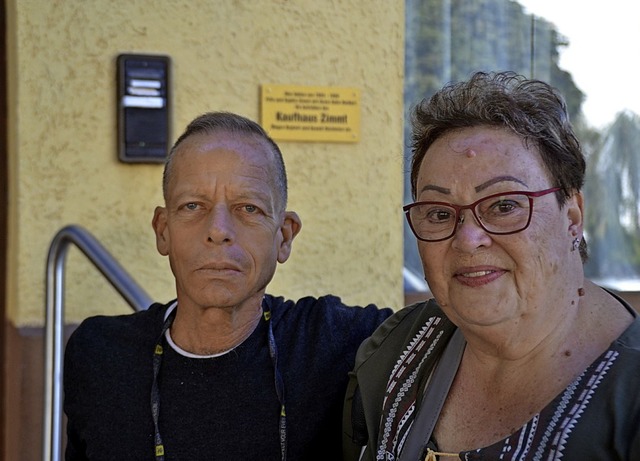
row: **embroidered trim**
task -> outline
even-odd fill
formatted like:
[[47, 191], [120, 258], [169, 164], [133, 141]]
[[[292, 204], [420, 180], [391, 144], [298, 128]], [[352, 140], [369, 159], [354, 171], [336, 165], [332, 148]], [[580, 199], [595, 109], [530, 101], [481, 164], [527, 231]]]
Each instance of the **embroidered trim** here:
[[439, 343], [444, 334], [444, 322], [442, 317], [432, 316], [424, 324], [408, 344], [391, 371], [383, 401], [383, 414], [381, 423], [379, 443], [376, 454], [376, 461], [388, 461], [395, 460], [403, 447], [414, 420], [415, 412], [415, 403], [419, 390], [416, 385], [422, 367], [426, 360], [433, 355], [433, 351]]

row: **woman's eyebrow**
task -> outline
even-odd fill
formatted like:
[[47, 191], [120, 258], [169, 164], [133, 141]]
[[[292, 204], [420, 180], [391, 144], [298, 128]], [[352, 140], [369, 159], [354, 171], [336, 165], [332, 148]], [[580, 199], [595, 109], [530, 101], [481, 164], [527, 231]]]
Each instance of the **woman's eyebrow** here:
[[[526, 183], [519, 179], [515, 177], [506, 175], [493, 178], [475, 187], [475, 192], [480, 192], [484, 190], [492, 185], [502, 182], [514, 182], [522, 185], [528, 187]], [[421, 193], [430, 190], [438, 192], [445, 194], [450, 194], [451, 192], [449, 188], [428, 184], [423, 187], [419, 192]]]
[[499, 176], [491, 179], [475, 187], [475, 192], [480, 192], [490, 186], [500, 182], [515, 182], [524, 186], [527, 187], [529, 186], [526, 183], [515, 177], [506, 175], [504, 176]]
[[449, 188], [439, 187], [441, 186], [432, 185], [428, 184], [423, 187], [419, 192], [420, 193], [424, 192], [428, 190], [431, 190], [445, 194], [450, 194], [451, 192]]

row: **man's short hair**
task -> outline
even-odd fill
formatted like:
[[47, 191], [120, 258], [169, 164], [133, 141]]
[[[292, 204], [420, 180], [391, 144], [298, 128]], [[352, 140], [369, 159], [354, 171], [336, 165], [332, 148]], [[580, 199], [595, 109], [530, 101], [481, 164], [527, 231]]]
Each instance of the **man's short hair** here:
[[168, 154], [165, 164], [163, 175], [163, 197], [167, 201], [168, 185], [172, 172], [173, 161], [178, 148], [184, 140], [194, 135], [222, 133], [239, 134], [258, 139], [263, 141], [269, 146], [274, 158], [275, 175], [274, 182], [281, 200], [282, 208], [286, 208], [288, 193], [286, 170], [280, 148], [259, 124], [245, 117], [229, 112], [209, 112], [203, 114], [191, 121], [185, 130], [176, 141]]

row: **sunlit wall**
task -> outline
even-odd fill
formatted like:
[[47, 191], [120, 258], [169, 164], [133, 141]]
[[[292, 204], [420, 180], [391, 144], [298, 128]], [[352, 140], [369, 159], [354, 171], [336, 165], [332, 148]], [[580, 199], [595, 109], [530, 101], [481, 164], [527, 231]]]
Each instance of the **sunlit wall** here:
[[[290, 208], [300, 213], [304, 228], [295, 243], [292, 259], [279, 269], [270, 292], [295, 298], [308, 294], [336, 293], [349, 303], [363, 304], [370, 302], [399, 307], [402, 303], [402, 160], [404, 24], [404, 0], [252, 1], [248, 2], [176, 0], [168, 3], [146, 0], [81, 1], [8, 0], [7, 5], [9, 112], [9, 206], [8, 317], [17, 326], [43, 325], [45, 259], [51, 239], [62, 226], [72, 223], [82, 225], [95, 235], [156, 301], [169, 301], [175, 292], [167, 260], [157, 254], [150, 224], [154, 206], [161, 203], [161, 165], [126, 165], [117, 160], [116, 131], [116, 55], [131, 52], [166, 54], [172, 58], [173, 140], [196, 115], [211, 110], [228, 110], [259, 119], [259, 87], [263, 83], [350, 87], [361, 89], [361, 140], [357, 143], [281, 143], [290, 179]], [[74, 323], [91, 314], [131, 311], [78, 251], [72, 248], [67, 261], [67, 321]]]

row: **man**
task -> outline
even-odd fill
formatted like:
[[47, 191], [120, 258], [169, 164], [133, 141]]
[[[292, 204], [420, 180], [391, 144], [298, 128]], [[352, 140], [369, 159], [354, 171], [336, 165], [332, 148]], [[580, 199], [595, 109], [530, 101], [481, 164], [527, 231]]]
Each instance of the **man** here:
[[348, 371], [352, 368], [357, 347], [392, 312], [388, 309], [346, 307], [336, 297], [306, 298], [294, 302], [264, 294], [278, 264], [288, 260], [293, 242], [302, 225], [296, 213], [287, 210], [287, 179], [280, 149], [258, 124], [231, 113], [208, 113], [194, 120], [172, 148], [166, 163], [163, 181], [165, 206], [156, 208], [152, 222], [159, 252], [168, 257], [176, 282], [177, 300], [164, 305], [154, 304], [147, 311], [124, 316], [90, 318], [84, 321], [69, 340], [65, 357], [65, 411], [68, 418], [66, 460], [254, 460], [332, 460], [341, 458], [341, 413]]

